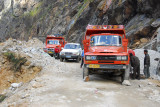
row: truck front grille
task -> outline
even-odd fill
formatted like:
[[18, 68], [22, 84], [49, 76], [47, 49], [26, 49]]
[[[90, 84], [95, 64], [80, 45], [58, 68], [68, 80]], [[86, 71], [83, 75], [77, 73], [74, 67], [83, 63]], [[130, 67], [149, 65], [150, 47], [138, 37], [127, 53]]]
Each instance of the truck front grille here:
[[98, 63], [114, 63], [114, 61], [106, 61], [100, 60], [102, 61], [98, 61]]
[[109, 61], [113, 60], [116, 60], [116, 56], [97, 56], [97, 60], [111, 60]]
[[48, 51], [54, 51], [54, 48], [48, 48]]

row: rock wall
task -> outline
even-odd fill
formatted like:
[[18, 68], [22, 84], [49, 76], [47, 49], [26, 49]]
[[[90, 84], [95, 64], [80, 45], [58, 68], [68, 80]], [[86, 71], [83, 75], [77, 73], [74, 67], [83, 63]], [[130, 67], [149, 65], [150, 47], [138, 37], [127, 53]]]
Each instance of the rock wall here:
[[46, 35], [51, 34], [55, 34], [59, 33], [64, 34], [69, 42], [81, 42], [84, 35], [86, 26], [89, 24], [103, 25], [112, 24], [124, 24], [126, 27], [126, 34], [130, 41], [130, 45], [134, 45], [137, 42], [142, 38], [147, 38], [148, 42], [153, 34], [160, 25], [160, 11], [159, 13], [160, 7], [160, 1], [156, 0], [0, 0], [0, 40], [2, 41], [10, 37], [18, 39], [26, 40], [30, 37], [37, 37], [42, 40], [45, 40]]

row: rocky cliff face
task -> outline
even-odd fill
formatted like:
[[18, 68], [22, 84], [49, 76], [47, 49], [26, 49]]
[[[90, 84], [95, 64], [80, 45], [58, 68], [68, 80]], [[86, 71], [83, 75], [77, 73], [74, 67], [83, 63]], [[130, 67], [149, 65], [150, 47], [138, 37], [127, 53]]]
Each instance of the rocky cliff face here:
[[[0, 40], [4, 40], [10, 37], [20, 39], [26, 40], [30, 37], [37, 37], [44, 41], [46, 35], [51, 34], [55, 34], [59, 33], [64, 34], [69, 42], [81, 42], [84, 35], [85, 29], [88, 24], [104, 25], [111, 24], [124, 24], [126, 27], [126, 33], [131, 45], [134, 46], [141, 44], [144, 42], [148, 42], [152, 37], [152, 36], [160, 26], [160, 1], [156, 0], [0, 0]], [[147, 41], [138, 41], [142, 38], [147, 38]]]

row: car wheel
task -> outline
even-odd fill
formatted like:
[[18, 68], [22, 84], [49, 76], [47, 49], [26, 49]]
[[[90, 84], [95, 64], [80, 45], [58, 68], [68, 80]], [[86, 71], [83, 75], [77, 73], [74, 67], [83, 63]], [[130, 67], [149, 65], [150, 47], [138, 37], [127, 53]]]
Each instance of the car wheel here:
[[78, 62], [79, 64], [80, 58], [79, 56], [76, 60], [76, 62]]
[[68, 61], [67, 57], [66, 59], [65, 57], [65, 61]]
[[63, 62], [63, 58], [60, 58], [60, 61]]

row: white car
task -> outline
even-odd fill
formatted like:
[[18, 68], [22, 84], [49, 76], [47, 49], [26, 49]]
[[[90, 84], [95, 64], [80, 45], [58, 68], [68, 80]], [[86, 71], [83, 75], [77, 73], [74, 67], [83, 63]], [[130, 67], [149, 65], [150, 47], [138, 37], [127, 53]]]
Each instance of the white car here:
[[76, 59], [77, 62], [79, 62], [81, 57], [82, 51], [81, 47], [79, 43], [67, 43], [64, 47], [62, 51], [60, 53], [60, 60], [62, 63], [65, 58], [66, 60], [69, 59]]

